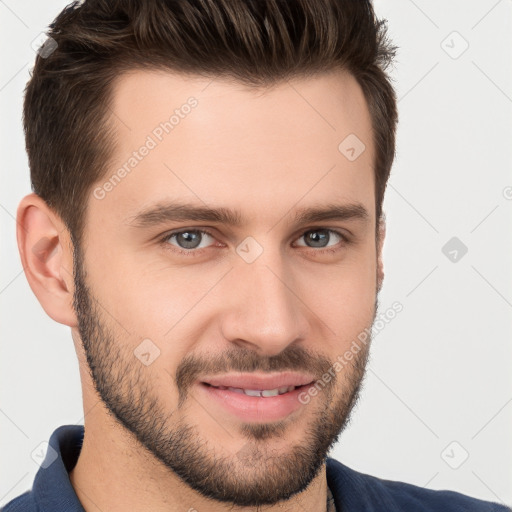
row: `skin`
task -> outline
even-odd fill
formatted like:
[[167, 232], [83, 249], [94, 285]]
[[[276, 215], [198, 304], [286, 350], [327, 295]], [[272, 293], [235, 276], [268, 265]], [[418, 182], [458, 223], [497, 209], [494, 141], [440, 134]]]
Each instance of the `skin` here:
[[[374, 321], [383, 273], [382, 254], [385, 226], [381, 221], [379, 244], [375, 238], [376, 229], [371, 120], [362, 91], [353, 77], [342, 70], [282, 83], [270, 89], [254, 91], [233, 82], [143, 70], [120, 75], [114, 88], [111, 121], [117, 143], [107, 178], [120, 168], [161, 122], [193, 96], [199, 103], [101, 200], [93, 195], [93, 189], [106, 183], [104, 178], [91, 188], [79, 261], [75, 259], [70, 235], [60, 217], [33, 193], [23, 198], [18, 209], [18, 246], [29, 284], [49, 317], [70, 327], [80, 366], [86, 432], [79, 459], [69, 478], [86, 512], [101, 510], [209, 510], [324, 511], [327, 488], [323, 459], [345, 426], [358, 395], [368, 355], [369, 342], [324, 389], [282, 422], [243, 422], [207, 400], [187, 377], [253, 368], [259, 374], [292, 368], [321, 376]], [[176, 221], [141, 228], [132, 225], [136, 213], [158, 202], [176, 200], [240, 210], [245, 222], [235, 227], [216, 222]], [[369, 218], [293, 223], [296, 209], [328, 204], [362, 204]], [[170, 230], [207, 229], [213, 236], [204, 237], [195, 257], [179, 254], [179, 239], [160, 241]], [[337, 147], [352, 132], [367, 146], [357, 160], [349, 161]], [[328, 228], [349, 236], [348, 244], [331, 233], [327, 248], [308, 245], [307, 232], [321, 233]], [[145, 366], [133, 353], [146, 338], [160, 351], [152, 363]], [[250, 264], [235, 250], [250, 236], [264, 251]], [[205, 466], [211, 482], [200, 480]], [[181, 459], [186, 476], [175, 471]], [[200, 456], [187, 459], [195, 449]]]

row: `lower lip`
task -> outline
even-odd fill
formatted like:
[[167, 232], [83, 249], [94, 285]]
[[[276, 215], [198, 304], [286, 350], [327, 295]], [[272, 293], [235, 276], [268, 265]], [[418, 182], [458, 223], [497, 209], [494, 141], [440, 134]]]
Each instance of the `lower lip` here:
[[307, 389], [310, 384], [298, 387], [291, 391], [280, 395], [269, 397], [255, 397], [232, 391], [225, 389], [220, 389], [200, 382], [199, 387], [207, 396], [209, 402], [219, 403], [224, 409], [241, 419], [247, 421], [254, 421], [265, 422], [281, 420], [304, 405], [300, 402], [298, 397], [300, 393]]

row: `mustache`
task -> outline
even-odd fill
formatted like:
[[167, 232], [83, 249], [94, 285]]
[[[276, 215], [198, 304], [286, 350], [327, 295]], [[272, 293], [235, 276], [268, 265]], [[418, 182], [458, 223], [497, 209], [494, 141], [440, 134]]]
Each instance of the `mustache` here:
[[[333, 363], [326, 357], [319, 354], [315, 354], [301, 346], [289, 346], [281, 353], [270, 356], [260, 356], [254, 351], [248, 349], [231, 347], [220, 354], [209, 354], [205, 356], [199, 356], [192, 354], [187, 355], [178, 366], [175, 378], [175, 383], [179, 393], [179, 407], [186, 398], [188, 390], [199, 377], [206, 374], [211, 375], [233, 372], [264, 372], [268, 373], [282, 371], [304, 371], [314, 374], [318, 379], [332, 367]], [[329, 384], [334, 385], [336, 378], [332, 378]]]

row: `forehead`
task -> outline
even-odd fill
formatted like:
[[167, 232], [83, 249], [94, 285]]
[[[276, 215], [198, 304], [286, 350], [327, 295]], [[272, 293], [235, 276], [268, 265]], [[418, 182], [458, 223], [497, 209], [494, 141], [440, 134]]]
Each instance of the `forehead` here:
[[356, 80], [345, 71], [333, 71], [310, 78], [285, 81], [270, 88], [250, 88], [230, 80], [181, 75], [163, 71], [134, 70], [120, 76], [113, 89], [110, 123], [114, 129], [116, 147], [108, 173], [94, 185], [106, 191], [101, 201], [93, 201], [92, 211], [110, 216], [120, 222], [132, 217], [139, 209], [173, 198], [229, 207], [247, 212], [247, 217], [274, 223], [279, 214], [310, 204], [345, 202], [366, 204], [371, 213], [374, 208], [373, 146], [371, 120], [363, 93]]

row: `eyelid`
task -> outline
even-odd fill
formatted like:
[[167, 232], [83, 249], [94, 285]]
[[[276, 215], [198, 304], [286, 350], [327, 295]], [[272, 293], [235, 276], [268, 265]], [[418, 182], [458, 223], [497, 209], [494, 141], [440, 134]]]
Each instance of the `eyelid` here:
[[191, 228], [183, 228], [173, 231], [169, 232], [159, 239], [164, 248], [170, 250], [174, 253], [181, 254], [188, 256], [194, 256], [200, 254], [205, 250], [214, 245], [203, 248], [195, 249], [183, 249], [177, 246], [172, 246], [168, 242], [172, 237], [182, 233], [189, 232], [195, 232], [210, 236], [215, 239], [215, 235], [206, 229], [193, 227]]
[[[320, 227], [314, 227], [306, 230], [301, 233], [297, 239], [303, 238], [308, 232], [321, 231], [326, 231], [330, 233], [330, 237], [333, 234], [340, 238], [342, 243], [348, 243], [349, 241], [348, 236], [341, 232], [337, 230], [328, 228]], [[300, 245], [300, 247], [305, 247], [311, 249], [316, 249], [316, 252], [321, 252], [322, 249], [327, 250], [332, 250], [334, 246], [329, 246], [322, 248], [309, 247], [306, 245]]]
[[[174, 253], [193, 257], [202, 253], [213, 245], [207, 247], [196, 249], [183, 249], [176, 246], [172, 246], [168, 242], [172, 237], [188, 231], [195, 232], [207, 235], [215, 239], [216, 238], [214, 234], [206, 228], [198, 227], [191, 227], [189, 228], [181, 228], [167, 233], [159, 239], [164, 248], [170, 250]], [[312, 226], [308, 228], [304, 228], [295, 236], [294, 241], [304, 236], [307, 232], [318, 230], [318, 231], [325, 230], [338, 236], [341, 240], [342, 246], [349, 244], [351, 241], [350, 237], [344, 231], [339, 228], [330, 228], [322, 226]], [[305, 245], [298, 246], [310, 249], [315, 253], [336, 252], [341, 249], [334, 249], [333, 247], [329, 246], [322, 248], [309, 247]]]

